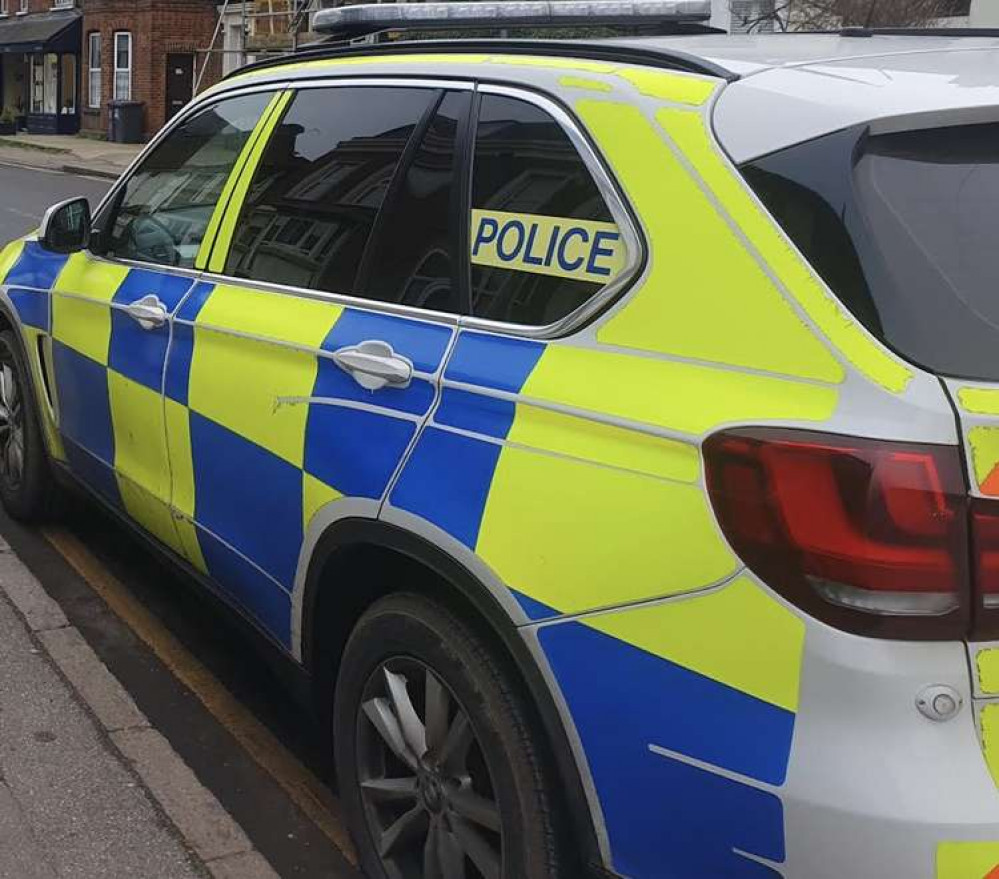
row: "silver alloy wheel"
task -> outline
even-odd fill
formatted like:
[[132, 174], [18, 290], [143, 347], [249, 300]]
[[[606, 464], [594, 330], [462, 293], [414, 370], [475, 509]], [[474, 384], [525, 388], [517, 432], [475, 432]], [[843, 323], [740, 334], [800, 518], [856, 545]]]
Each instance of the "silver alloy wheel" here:
[[484, 754], [469, 717], [453, 693], [430, 668], [415, 659], [399, 657], [382, 662], [368, 680], [357, 722], [357, 774], [369, 830], [390, 879], [501, 879], [503, 838], [499, 807]]
[[24, 474], [24, 414], [23, 399], [17, 375], [12, 362], [4, 361], [0, 367], [0, 476], [10, 490], [16, 490], [20, 487]]

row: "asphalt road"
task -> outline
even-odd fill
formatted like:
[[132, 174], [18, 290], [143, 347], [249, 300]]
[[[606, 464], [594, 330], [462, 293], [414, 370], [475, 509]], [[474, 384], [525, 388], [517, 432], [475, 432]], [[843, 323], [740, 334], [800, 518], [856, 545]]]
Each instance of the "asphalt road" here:
[[4, 243], [37, 228], [46, 209], [53, 204], [71, 197], [85, 196], [90, 199], [92, 208], [96, 208], [99, 201], [111, 185], [109, 181], [11, 166], [0, 165], [0, 240]]
[[[251, 637], [197, 586], [157, 559], [137, 538], [90, 502], [73, 503], [61, 523], [43, 530], [23, 528], [0, 511], [0, 532], [155, 726], [243, 828], [253, 843], [283, 878], [361, 879], [342, 854], [344, 834], [333, 793], [325, 784], [327, 749], [311, 716], [291, 698], [288, 689], [259, 654]], [[110, 185], [109, 181], [0, 165], [0, 244], [36, 228], [47, 206], [83, 194], [95, 207]]]

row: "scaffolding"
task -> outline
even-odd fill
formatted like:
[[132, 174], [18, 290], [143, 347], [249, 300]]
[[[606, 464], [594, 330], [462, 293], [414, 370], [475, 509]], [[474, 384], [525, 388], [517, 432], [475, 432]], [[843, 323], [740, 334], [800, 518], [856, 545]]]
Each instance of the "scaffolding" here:
[[[249, 55], [256, 57], [277, 54], [290, 54], [297, 50], [303, 35], [307, 32], [312, 13], [327, 6], [339, 4], [335, 1], [325, 0], [223, 0], [219, 7], [219, 13], [211, 42], [207, 48], [200, 50], [204, 55], [194, 88], [195, 94], [199, 94], [208, 69], [214, 59], [225, 59], [235, 55], [238, 59], [237, 67], [246, 65]], [[226, 21], [238, 17], [240, 38], [238, 47], [226, 48]]]

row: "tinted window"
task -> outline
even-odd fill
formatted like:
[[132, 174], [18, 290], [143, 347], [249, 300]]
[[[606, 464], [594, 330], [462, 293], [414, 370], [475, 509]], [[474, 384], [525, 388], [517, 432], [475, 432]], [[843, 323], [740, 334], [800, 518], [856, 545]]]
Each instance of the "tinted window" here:
[[460, 311], [459, 285], [454, 255], [459, 251], [457, 218], [461, 216], [462, 189], [456, 183], [456, 143], [459, 126], [466, 116], [470, 100], [469, 92], [452, 92], [444, 95], [397, 179], [378, 223], [373, 244], [366, 255], [357, 295], [443, 311]]
[[921, 366], [942, 374], [999, 380], [999, 299], [994, 292], [999, 270], [999, 225], [994, 221], [999, 198], [999, 125], [987, 124], [869, 136], [863, 131], [842, 132], [767, 158], [744, 169], [747, 179], [809, 260], [845, 305], [879, 338]]
[[213, 211], [239, 155], [273, 95], [260, 93], [221, 102], [180, 125], [157, 147], [129, 179], [115, 200], [110, 217], [101, 224], [108, 232], [96, 247], [110, 256], [172, 266], [192, 267]]
[[533, 325], [547, 325], [575, 310], [611, 279], [624, 262], [623, 244], [608, 208], [585, 165], [563, 129], [546, 112], [524, 101], [487, 94], [482, 100], [475, 138], [472, 192], [471, 254], [472, 268], [472, 310], [475, 315], [501, 321]]
[[427, 89], [369, 88], [306, 89], [297, 94], [267, 147], [253, 181], [239, 221], [237, 235], [227, 261], [226, 274], [337, 293], [352, 293], [364, 251], [405, 149], [438, 93]]

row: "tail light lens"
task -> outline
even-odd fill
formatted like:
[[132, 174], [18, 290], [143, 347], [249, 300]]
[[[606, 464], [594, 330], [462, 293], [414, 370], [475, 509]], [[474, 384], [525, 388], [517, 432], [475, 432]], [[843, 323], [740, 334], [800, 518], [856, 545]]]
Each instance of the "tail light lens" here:
[[[738, 555], [765, 582], [794, 604], [838, 628], [873, 636], [930, 639], [965, 638], [969, 622], [968, 503], [958, 447], [885, 442], [790, 430], [748, 429], [715, 434], [704, 443], [708, 491], [722, 529]], [[999, 505], [993, 527], [995, 597], [999, 608]]]
[[984, 639], [999, 639], [999, 500], [974, 498], [971, 503], [972, 541], [972, 556], [974, 561], [977, 605], [974, 611], [976, 623], [974, 637]]

